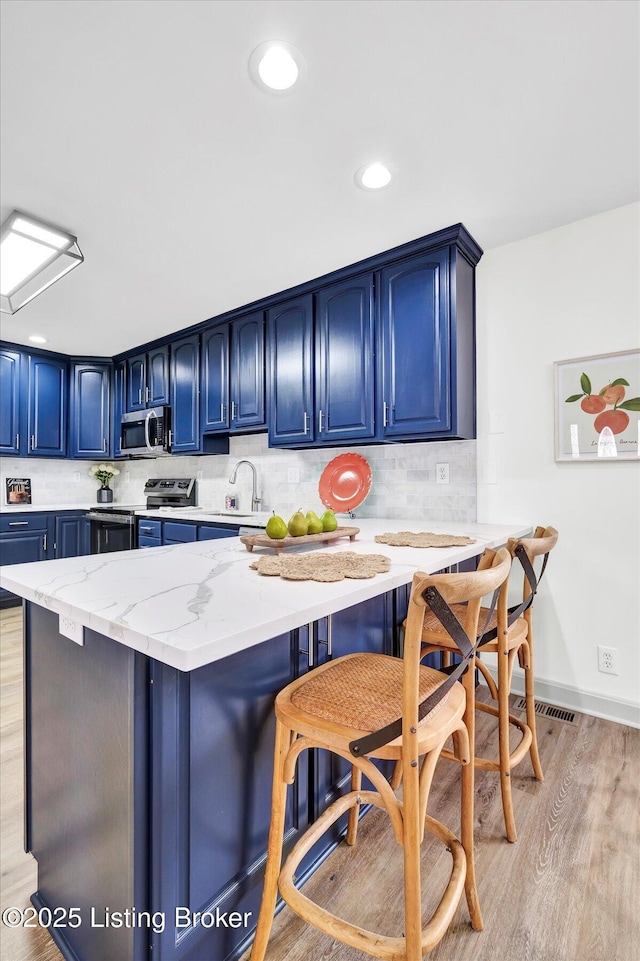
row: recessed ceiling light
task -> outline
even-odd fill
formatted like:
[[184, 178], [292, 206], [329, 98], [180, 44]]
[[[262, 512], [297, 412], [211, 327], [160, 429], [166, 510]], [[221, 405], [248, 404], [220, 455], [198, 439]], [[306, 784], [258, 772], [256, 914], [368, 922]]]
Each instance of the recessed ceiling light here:
[[375, 162], [363, 166], [356, 172], [355, 179], [357, 184], [365, 189], [374, 190], [380, 189], [388, 185], [391, 179], [391, 174], [388, 168], [383, 164], [379, 162]]
[[39, 344], [43, 344], [47, 342], [47, 338], [37, 335], [32, 335], [28, 338], [31, 342]]
[[290, 44], [284, 41], [266, 41], [258, 46], [251, 55], [249, 62], [249, 70], [254, 81], [263, 89], [276, 93], [287, 93], [300, 78], [304, 69], [304, 60], [298, 50]]

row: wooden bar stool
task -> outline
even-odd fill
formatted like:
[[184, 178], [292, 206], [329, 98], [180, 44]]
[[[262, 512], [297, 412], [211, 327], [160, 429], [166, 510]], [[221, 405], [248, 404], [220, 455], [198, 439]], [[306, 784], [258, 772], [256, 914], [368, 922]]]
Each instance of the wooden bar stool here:
[[[251, 960], [264, 961], [278, 892], [294, 912], [335, 939], [378, 958], [417, 961], [440, 941], [447, 929], [464, 890], [473, 928], [481, 931], [483, 924], [476, 890], [473, 857], [473, 699], [468, 703], [469, 690], [473, 691], [475, 642], [482, 596], [497, 590], [508, 577], [511, 559], [507, 549], [488, 555], [481, 570], [469, 573], [414, 576], [408, 612], [403, 659], [368, 653], [348, 655], [331, 661], [289, 684], [275, 699], [276, 735], [271, 824], [263, 895]], [[294, 876], [297, 866], [318, 839], [344, 812], [350, 812], [346, 843], [355, 844], [358, 812], [363, 802], [387, 809], [396, 841], [403, 847], [405, 920], [404, 936], [392, 937], [372, 932], [346, 921], [314, 903], [295, 887]], [[287, 785], [293, 783], [298, 755], [311, 748], [323, 748], [353, 763], [352, 790], [332, 803], [296, 844], [281, 868]], [[461, 769], [461, 840], [426, 812], [431, 782], [440, 753], [449, 737]], [[442, 842], [452, 855], [451, 874], [440, 901], [426, 927], [422, 926], [420, 851], [425, 829]], [[419, 664], [424, 613], [435, 613], [452, 631], [464, 660], [450, 676]], [[398, 760], [403, 774], [403, 796], [400, 800], [370, 758]], [[450, 605], [466, 603], [461, 624], [451, 614]], [[363, 773], [377, 790], [360, 789]]]
[[[508, 541], [507, 548], [513, 559], [512, 572], [517, 567], [523, 571], [523, 601], [508, 608], [508, 581], [503, 585], [498, 601], [497, 612], [487, 619], [488, 612], [484, 607], [480, 610], [479, 623], [484, 636], [479, 640], [478, 652], [497, 654], [497, 685], [485, 662], [478, 658], [476, 662], [497, 705], [477, 701], [475, 707], [498, 718], [498, 760], [475, 756], [475, 766], [480, 769], [499, 771], [502, 800], [507, 839], [514, 843], [517, 839], [511, 788], [511, 771], [529, 752], [535, 779], [544, 780], [537, 744], [534, 689], [532, 604], [550, 552], [558, 541], [558, 532], [552, 527], [538, 527], [532, 538]], [[450, 654], [455, 647], [437, 619], [427, 611], [422, 632], [422, 656], [438, 651]], [[512, 675], [516, 657], [525, 674], [526, 722], [510, 713], [509, 703]], [[510, 726], [517, 729], [522, 737], [512, 751], [509, 742]], [[534, 570], [535, 560], [538, 556], [543, 558], [539, 577]], [[454, 605], [453, 610], [459, 617], [463, 617], [463, 609]], [[442, 756], [453, 758], [453, 753], [445, 751]], [[471, 696], [475, 701], [475, 694], [472, 690]]]

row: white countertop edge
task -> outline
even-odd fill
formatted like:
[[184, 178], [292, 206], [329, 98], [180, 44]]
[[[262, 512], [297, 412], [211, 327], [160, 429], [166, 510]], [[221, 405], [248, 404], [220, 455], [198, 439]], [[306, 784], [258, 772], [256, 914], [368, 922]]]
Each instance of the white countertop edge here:
[[[285, 582], [277, 578], [265, 578], [249, 570], [251, 561], [272, 550], [246, 551], [238, 538], [153, 548], [143, 551], [41, 562], [0, 568], [0, 582], [7, 590], [179, 670], [188, 672], [409, 583], [418, 570], [428, 574], [482, 553], [485, 548], [498, 548], [510, 536], [527, 536], [532, 528], [512, 525], [413, 524], [404, 520], [363, 520], [359, 521], [364, 531], [353, 543], [345, 539], [315, 549], [364, 553], [383, 553], [391, 558], [391, 570], [367, 580], [351, 580], [322, 584], [311, 582]], [[417, 549], [392, 547], [374, 542], [373, 532], [419, 528], [469, 533], [477, 542], [463, 547]], [[238, 616], [239, 605], [256, 577], [255, 592], [247, 617]], [[139, 594], [130, 562], [140, 574]], [[115, 609], [111, 618], [96, 609]], [[200, 588], [205, 588], [205, 601], [201, 603]], [[64, 592], [72, 598], [56, 596], [56, 591]], [[183, 598], [182, 608], [173, 600]], [[133, 628], [127, 619], [139, 622]], [[94, 598], [91, 611], [88, 598]], [[174, 596], [164, 598], [163, 591]], [[271, 590], [269, 581], [277, 582]]]

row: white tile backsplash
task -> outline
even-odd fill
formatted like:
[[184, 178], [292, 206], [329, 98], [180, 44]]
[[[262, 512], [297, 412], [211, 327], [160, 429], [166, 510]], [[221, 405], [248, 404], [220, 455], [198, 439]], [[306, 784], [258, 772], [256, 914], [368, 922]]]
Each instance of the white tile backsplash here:
[[[236, 485], [230, 485], [228, 479], [236, 462], [242, 458], [251, 460], [258, 472], [258, 490], [262, 497], [262, 509], [275, 511], [286, 518], [297, 509], [324, 511], [317, 492], [321, 472], [333, 458], [348, 450], [357, 452], [369, 461], [372, 471], [372, 486], [368, 497], [355, 513], [361, 517], [381, 517], [420, 520], [472, 522], [476, 520], [476, 442], [472, 440], [297, 450], [268, 449], [266, 433], [230, 438], [230, 455], [188, 456], [116, 462], [121, 472], [113, 481], [114, 503], [144, 504], [144, 482], [151, 476], [195, 477], [201, 470], [203, 478], [198, 481], [198, 504], [209, 509], [223, 509], [225, 494], [237, 494], [240, 510], [251, 509], [251, 470], [241, 467]], [[36, 505], [94, 502], [98, 484], [87, 472], [94, 462], [30, 458], [4, 458], [2, 462], [3, 492], [5, 476], [31, 477], [32, 503]], [[450, 485], [436, 485], [435, 464], [444, 462], [450, 465]], [[296, 484], [287, 481], [288, 469], [298, 467], [300, 480]]]

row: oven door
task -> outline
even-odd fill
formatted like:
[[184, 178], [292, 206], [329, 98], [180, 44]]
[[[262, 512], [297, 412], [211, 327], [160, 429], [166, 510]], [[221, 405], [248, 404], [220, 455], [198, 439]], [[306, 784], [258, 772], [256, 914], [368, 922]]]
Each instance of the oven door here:
[[136, 547], [135, 538], [136, 534], [135, 517], [125, 515], [111, 516], [107, 518], [102, 514], [90, 512], [87, 517], [90, 523], [90, 548], [91, 554], [99, 554], [103, 553], [130, 550]]

